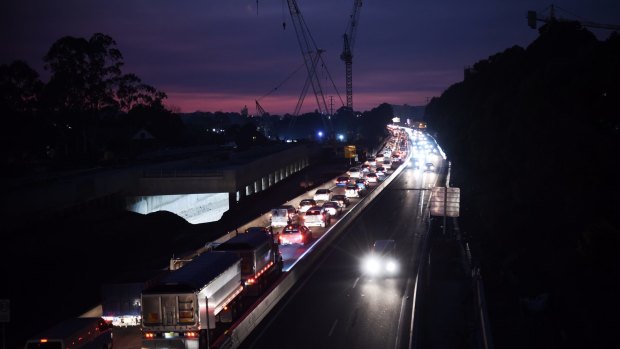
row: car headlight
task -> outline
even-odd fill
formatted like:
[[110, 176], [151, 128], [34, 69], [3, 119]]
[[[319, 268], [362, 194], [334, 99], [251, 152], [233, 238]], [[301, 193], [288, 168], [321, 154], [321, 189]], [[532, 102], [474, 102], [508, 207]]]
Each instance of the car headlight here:
[[386, 271], [392, 274], [397, 272], [398, 270], [398, 264], [396, 261], [392, 260], [388, 260], [385, 265]]
[[380, 272], [381, 263], [380, 262], [378, 258], [371, 256], [369, 256], [364, 259], [363, 266], [363, 271], [369, 274], [376, 274]]

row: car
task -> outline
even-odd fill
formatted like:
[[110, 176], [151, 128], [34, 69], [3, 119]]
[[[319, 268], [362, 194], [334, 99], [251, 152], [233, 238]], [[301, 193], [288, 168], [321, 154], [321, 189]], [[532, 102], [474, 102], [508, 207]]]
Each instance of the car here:
[[399, 267], [395, 240], [388, 239], [386, 240], [376, 240], [373, 244], [368, 254], [362, 259], [362, 272], [365, 276], [372, 277], [389, 277], [394, 276], [399, 272]]
[[378, 166], [377, 168], [376, 166], [375, 172], [378, 176], [380, 174], [385, 175], [386, 171], [386, 169], [382, 166]]
[[344, 187], [349, 182], [350, 178], [347, 176], [338, 176], [336, 180], [336, 186], [339, 186]]
[[350, 198], [353, 197], [359, 197], [359, 189], [357, 185], [355, 184], [348, 184], [345, 188], [345, 196]]
[[358, 178], [361, 176], [361, 172], [360, 168], [356, 167], [352, 167], [347, 171], [347, 175], [352, 178]]
[[317, 205], [317, 202], [313, 199], [302, 199], [299, 204], [299, 212], [304, 213], [311, 207]]
[[420, 170], [420, 161], [417, 159], [412, 157], [410, 161], [410, 165], [409, 165], [412, 169], [416, 170]]
[[331, 190], [329, 189], [317, 189], [315, 192], [314, 197], [313, 197], [316, 202], [321, 201], [329, 201], [331, 194]]
[[339, 202], [335, 201], [327, 201], [322, 204], [321, 208], [330, 214], [330, 215], [335, 217], [336, 216], [342, 211], [342, 207], [341, 207]]
[[359, 178], [355, 180], [355, 182], [361, 190], [365, 190], [369, 186], [369, 182], [367, 179], [363, 178]]
[[292, 224], [284, 227], [278, 236], [279, 242], [282, 245], [287, 245], [296, 244], [305, 245], [312, 241], [312, 235], [311, 230], [307, 227], [301, 224]]
[[329, 224], [330, 220], [330, 214], [320, 206], [313, 206], [306, 211], [302, 218], [303, 225], [307, 227], [314, 226], [325, 227]]
[[366, 180], [370, 183], [374, 183], [378, 182], [377, 174], [373, 172], [371, 173], [367, 173], [365, 177], [366, 177]]
[[398, 168], [403, 162], [402, 160], [398, 159], [399, 160], [392, 161], [391, 164], [390, 169], [394, 170]]
[[339, 203], [340, 207], [342, 208], [347, 207], [350, 203], [350, 202], [349, 198], [342, 194], [336, 194], [332, 196], [331, 200], [336, 202]]

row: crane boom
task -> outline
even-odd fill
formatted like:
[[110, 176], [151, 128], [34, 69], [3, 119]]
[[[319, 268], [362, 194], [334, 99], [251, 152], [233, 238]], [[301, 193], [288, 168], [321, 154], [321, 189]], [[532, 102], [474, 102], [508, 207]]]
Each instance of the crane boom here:
[[[555, 14], [555, 6], [550, 4], [549, 9], [549, 16], [546, 17], [540, 16], [534, 11], [528, 11], [527, 14], [528, 24], [532, 29], [536, 29], [536, 22], [541, 22], [548, 23], [554, 21], [563, 20], [565, 19], [558, 19]], [[587, 21], [576, 20], [580, 24], [585, 27], [590, 27], [594, 28], [616, 30], [620, 30], [620, 25], [606, 24], [598, 23]]]
[[360, 11], [362, 4], [362, 0], [354, 0], [354, 4], [347, 28], [343, 36], [344, 42], [343, 47], [343, 51], [340, 57], [345, 63], [346, 92], [347, 108], [353, 110], [352, 83], [352, 67], [353, 49], [355, 41]]
[[[297, 4], [296, 0], [287, 0], [290, 14], [295, 30], [308, 75], [308, 80], [315, 94], [319, 111], [325, 115], [328, 111], [327, 104], [324, 96], [322, 87], [316, 69], [317, 62], [319, 61], [322, 50], [318, 49], [314, 40], [305, 22]], [[303, 97], [300, 97], [300, 101], [303, 101]]]

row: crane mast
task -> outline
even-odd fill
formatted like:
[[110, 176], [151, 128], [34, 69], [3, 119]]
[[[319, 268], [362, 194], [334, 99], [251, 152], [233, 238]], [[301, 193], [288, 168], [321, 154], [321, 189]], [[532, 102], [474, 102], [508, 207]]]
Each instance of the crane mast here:
[[347, 108], [353, 110], [352, 83], [352, 66], [353, 50], [358, 23], [360, 11], [362, 4], [362, 0], [354, 0], [354, 5], [347, 28], [343, 37], [344, 40], [343, 51], [340, 57], [345, 63], [346, 91]]
[[319, 61], [322, 61], [321, 56], [322, 50], [318, 49], [295, 0], [287, 0], [289, 10], [296, 34], [297, 38], [307, 71], [307, 80], [296, 108], [295, 115], [298, 113], [309, 84], [312, 88], [315, 96], [319, 111], [323, 114], [328, 114], [327, 104], [325, 99], [319, 77], [316, 71], [316, 67]]

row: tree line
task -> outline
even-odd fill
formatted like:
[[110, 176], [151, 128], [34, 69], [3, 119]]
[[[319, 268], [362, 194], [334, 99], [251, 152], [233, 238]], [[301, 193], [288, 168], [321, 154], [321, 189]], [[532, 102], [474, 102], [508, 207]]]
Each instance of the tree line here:
[[453, 163], [453, 186], [461, 187], [463, 225], [473, 245], [480, 246], [482, 271], [485, 278], [495, 345], [504, 348], [531, 348], [608, 347], [614, 332], [606, 332], [620, 309], [618, 281], [620, 274], [620, 260], [615, 248], [620, 243], [619, 208], [617, 179], [620, 175], [620, 36], [616, 31], [602, 42], [578, 22], [554, 21], [540, 28], [540, 36], [525, 48], [514, 46], [478, 62], [469, 69], [464, 80], [449, 87], [440, 97], [432, 99], [426, 110], [427, 119]]
[[393, 112], [391, 106], [385, 103], [369, 111], [357, 113], [342, 107], [334, 116], [326, 116], [316, 112], [297, 116], [286, 114], [282, 116], [268, 114], [252, 117], [245, 106], [240, 113], [204, 112], [181, 114], [164, 107], [167, 94], [147, 84], [134, 74], [123, 72], [123, 56], [114, 39], [102, 33], [95, 33], [89, 38], [65, 36], [53, 43], [43, 58], [44, 68], [51, 75], [47, 82], [42, 81], [39, 74], [23, 60], [17, 60], [9, 64], [0, 65], [0, 112], [4, 118], [0, 134], [0, 160], [6, 176], [16, 176], [53, 170], [112, 164], [133, 159], [142, 153], [162, 148], [222, 144], [233, 142], [240, 147], [269, 144], [291, 138], [316, 139], [316, 132], [322, 129], [327, 137], [337, 133], [345, 135], [347, 141], [373, 141], [385, 135], [385, 125], [390, 122]]

